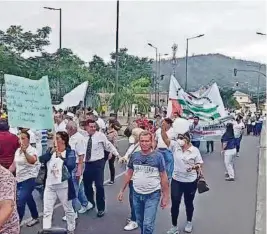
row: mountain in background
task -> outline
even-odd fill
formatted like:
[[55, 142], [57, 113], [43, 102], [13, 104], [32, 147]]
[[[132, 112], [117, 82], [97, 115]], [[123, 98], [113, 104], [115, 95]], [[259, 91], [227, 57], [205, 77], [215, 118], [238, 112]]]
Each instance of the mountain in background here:
[[[231, 58], [221, 54], [209, 54], [205, 55], [199, 55], [188, 57], [188, 90], [191, 91], [195, 90], [204, 85], [206, 85], [214, 80], [221, 88], [234, 88], [238, 90], [241, 90], [247, 93], [253, 93], [257, 92], [257, 83], [259, 74], [255, 72], [248, 72], [238, 71], [237, 76], [234, 76], [234, 68], [237, 68], [239, 70], [255, 70], [259, 71], [260, 63], [252, 61], [247, 61], [239, 59]], [[165, 75], [162, 81], [160, 81], [160, 87], [161, 91], [168, 91], [169, 87], [170, 76], [173, 72], [172, 61], [170, 60], [161, 60], [161, 75]], [[179, 83], [180, 83], [183, 88], [185, 84], [185, 58], [178, 58], [175, 70], [176, 74], [175, 76]], [[260, 74], [260, 92], [266, 92], [266, 77]], [[266, 73], [266, 65], [261, 66], [261, 72]], [[238, 87], [236, 87], [236, 82], [238, 82]]]

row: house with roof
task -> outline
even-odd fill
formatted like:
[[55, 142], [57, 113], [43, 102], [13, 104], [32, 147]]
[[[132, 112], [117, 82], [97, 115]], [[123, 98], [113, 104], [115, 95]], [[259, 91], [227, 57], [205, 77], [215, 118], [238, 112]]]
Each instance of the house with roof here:
[[242, 107], [246, 105], [251, 103], [251, 100], [249, 95], [245, 93], [238, 91], [236, 91], [233, 95], [233, 96], [239, 104]]

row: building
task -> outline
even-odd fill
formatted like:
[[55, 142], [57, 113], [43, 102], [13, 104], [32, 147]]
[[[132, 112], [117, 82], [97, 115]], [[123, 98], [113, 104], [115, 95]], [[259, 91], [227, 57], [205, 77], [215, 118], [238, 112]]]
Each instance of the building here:
[[242, 107], [246, 105], [251, 103], [251, 100], [249, 95], [241, 92], [240, 91], [236, 91], [233, 95], [233, 96], [239, 104]]

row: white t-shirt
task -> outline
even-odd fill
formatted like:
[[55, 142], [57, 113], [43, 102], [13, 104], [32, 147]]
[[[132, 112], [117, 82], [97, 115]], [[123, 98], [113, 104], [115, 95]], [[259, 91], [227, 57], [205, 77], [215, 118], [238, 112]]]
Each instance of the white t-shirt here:
[[66, 132], [66, 124], [63, 120], [59, 125], [56, 123], [54, 124], [54, 128], [56, 133], [60, 131], [62, 131]]
[[96, 122], [98, 125], [100, 129], [100, 131], [104, 132], [102, 131], [106, 129], [106, 125], [103, 119], [99, 118], [98, 118]]
[[[21, 182], [27, 180], [31, 178], [36, 178], [38, 174], [40, 166], [40, 164], [37, 157], [37, 161], [33, 164], [28, 163], [24, 153], [20, 152], [20, 148], [19, 147], [15, 153], [15, 157], [14, 159], [16, 166], [16, 176], [17, 182]], [[37, 156], [37, 151], [35, 147], [34, 149], [30, 144], [26, 150], [26, 153], [32, 156], [34, 155]]]
[[34, 132], [35, 131], [33, 131], [30, 129], [27, 131], [30, 136], [30, 144], [36, 144], [37, 140], [36, 141], [36, 136]]
[[69, 142], [71, 149], [75, 151], [76, 155], [76, 163], [80, 162], [79, 161], [79, 156], [84, 155], [84, 160], [85, 158], [86, 151], [87, 145], [87, 143], [85, 138], [81, 133], [77, 132], [75, 134], [70, 137]]
[[233, 126], [234, 132], [234, 134], [235, 138], [239, 138], [242, 134], [243, 130], [245, 127], [244, 123], [242, 121], [239, 123], [235, 122]]
[[[164, 142], [161, 135], [161, 130], [160, 128], [156, 131], [156, 135], [155, 139], [157, 142], [157, 148], [168, 148], [166, 144]], [[174, 140], [176, 135], [173, 128], [171, 128], [166, 132], [168, 137], [170, 140]]]
[[[46, 186], [49, 185], [59, 184], [62, 183], [62, 171], [63, 163], [64, 163], [62, 159], [58, 157], [56, 157], [56, 153], [53, 153], [50, 160], [47, 163], [47, 173]], [[66, 151], [63, 151], [61, 154], [64, 159], [66, 156]]]
[[182, 182], [194, 182], [197, 178], [197, 174], [196, 170], [192, 170], [189, 172], [186, 170], [196, 164], [202, 164], [203, 162], [200, 152], [196, 147], [192, 146], [184, 152], [183, 152], [181, 147], [180, 147], [176, 141], [171, 141], [170, 148], [173, 153], [174, 161], [174, 168], [172, 178], [177, 181]]

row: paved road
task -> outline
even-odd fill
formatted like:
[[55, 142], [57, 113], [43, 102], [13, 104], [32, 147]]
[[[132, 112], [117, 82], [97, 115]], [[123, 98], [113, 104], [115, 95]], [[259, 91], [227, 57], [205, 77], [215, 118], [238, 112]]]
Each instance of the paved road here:
[[[209, 185], [211, 190], [207, 193], [197, 196], [195, 202], [194, 228], [193, 234], [252, 234], [254, 225], [256, 196], [257, 166], [257, 160], [259, 140], [255, 137], [250, 136], [243, 139], [241, 149], [241, 155], [236, 161], [236, 182], [228, 182], [224, 181], [224, 169], [222, 157], [220, 155], [219, 143], [216, 144], [216, 152], [210, 155], [203, 154], [205, 165], [204, 170], [206, 179]], [[96, 218], [96, 212], [92, 211], [79, 217], [76, 232], [78, 234], [124, 234], [123, 227], [128, 216], [129, 210], [127, 196], [123, 204], [116, 202], [116, 197], [122, 183], [122, 177], [120, 177], [112, 187], [106, 187], [107, 213], [102, 219]], [[164, 234], [170, 226], [170, 210], [168, 208], [164, 210], [159, 210], [156, 225], [156, 234]], [[63, 215], [63, 209], [60, 207], [55, 210], [54, 219], [54, 224], [59, 226], [64, 227], [64, 223], [60, 220]], [[40, 226], [31, 228], [24, 227], [21, 234], [36, 234]], [[182, 229], [185, 222], [185, 215], [184, 206], [182, 206], [179, 219], [179, 223]], [[141, 232], [137, 230], [130, 233], [137, 234]]]

